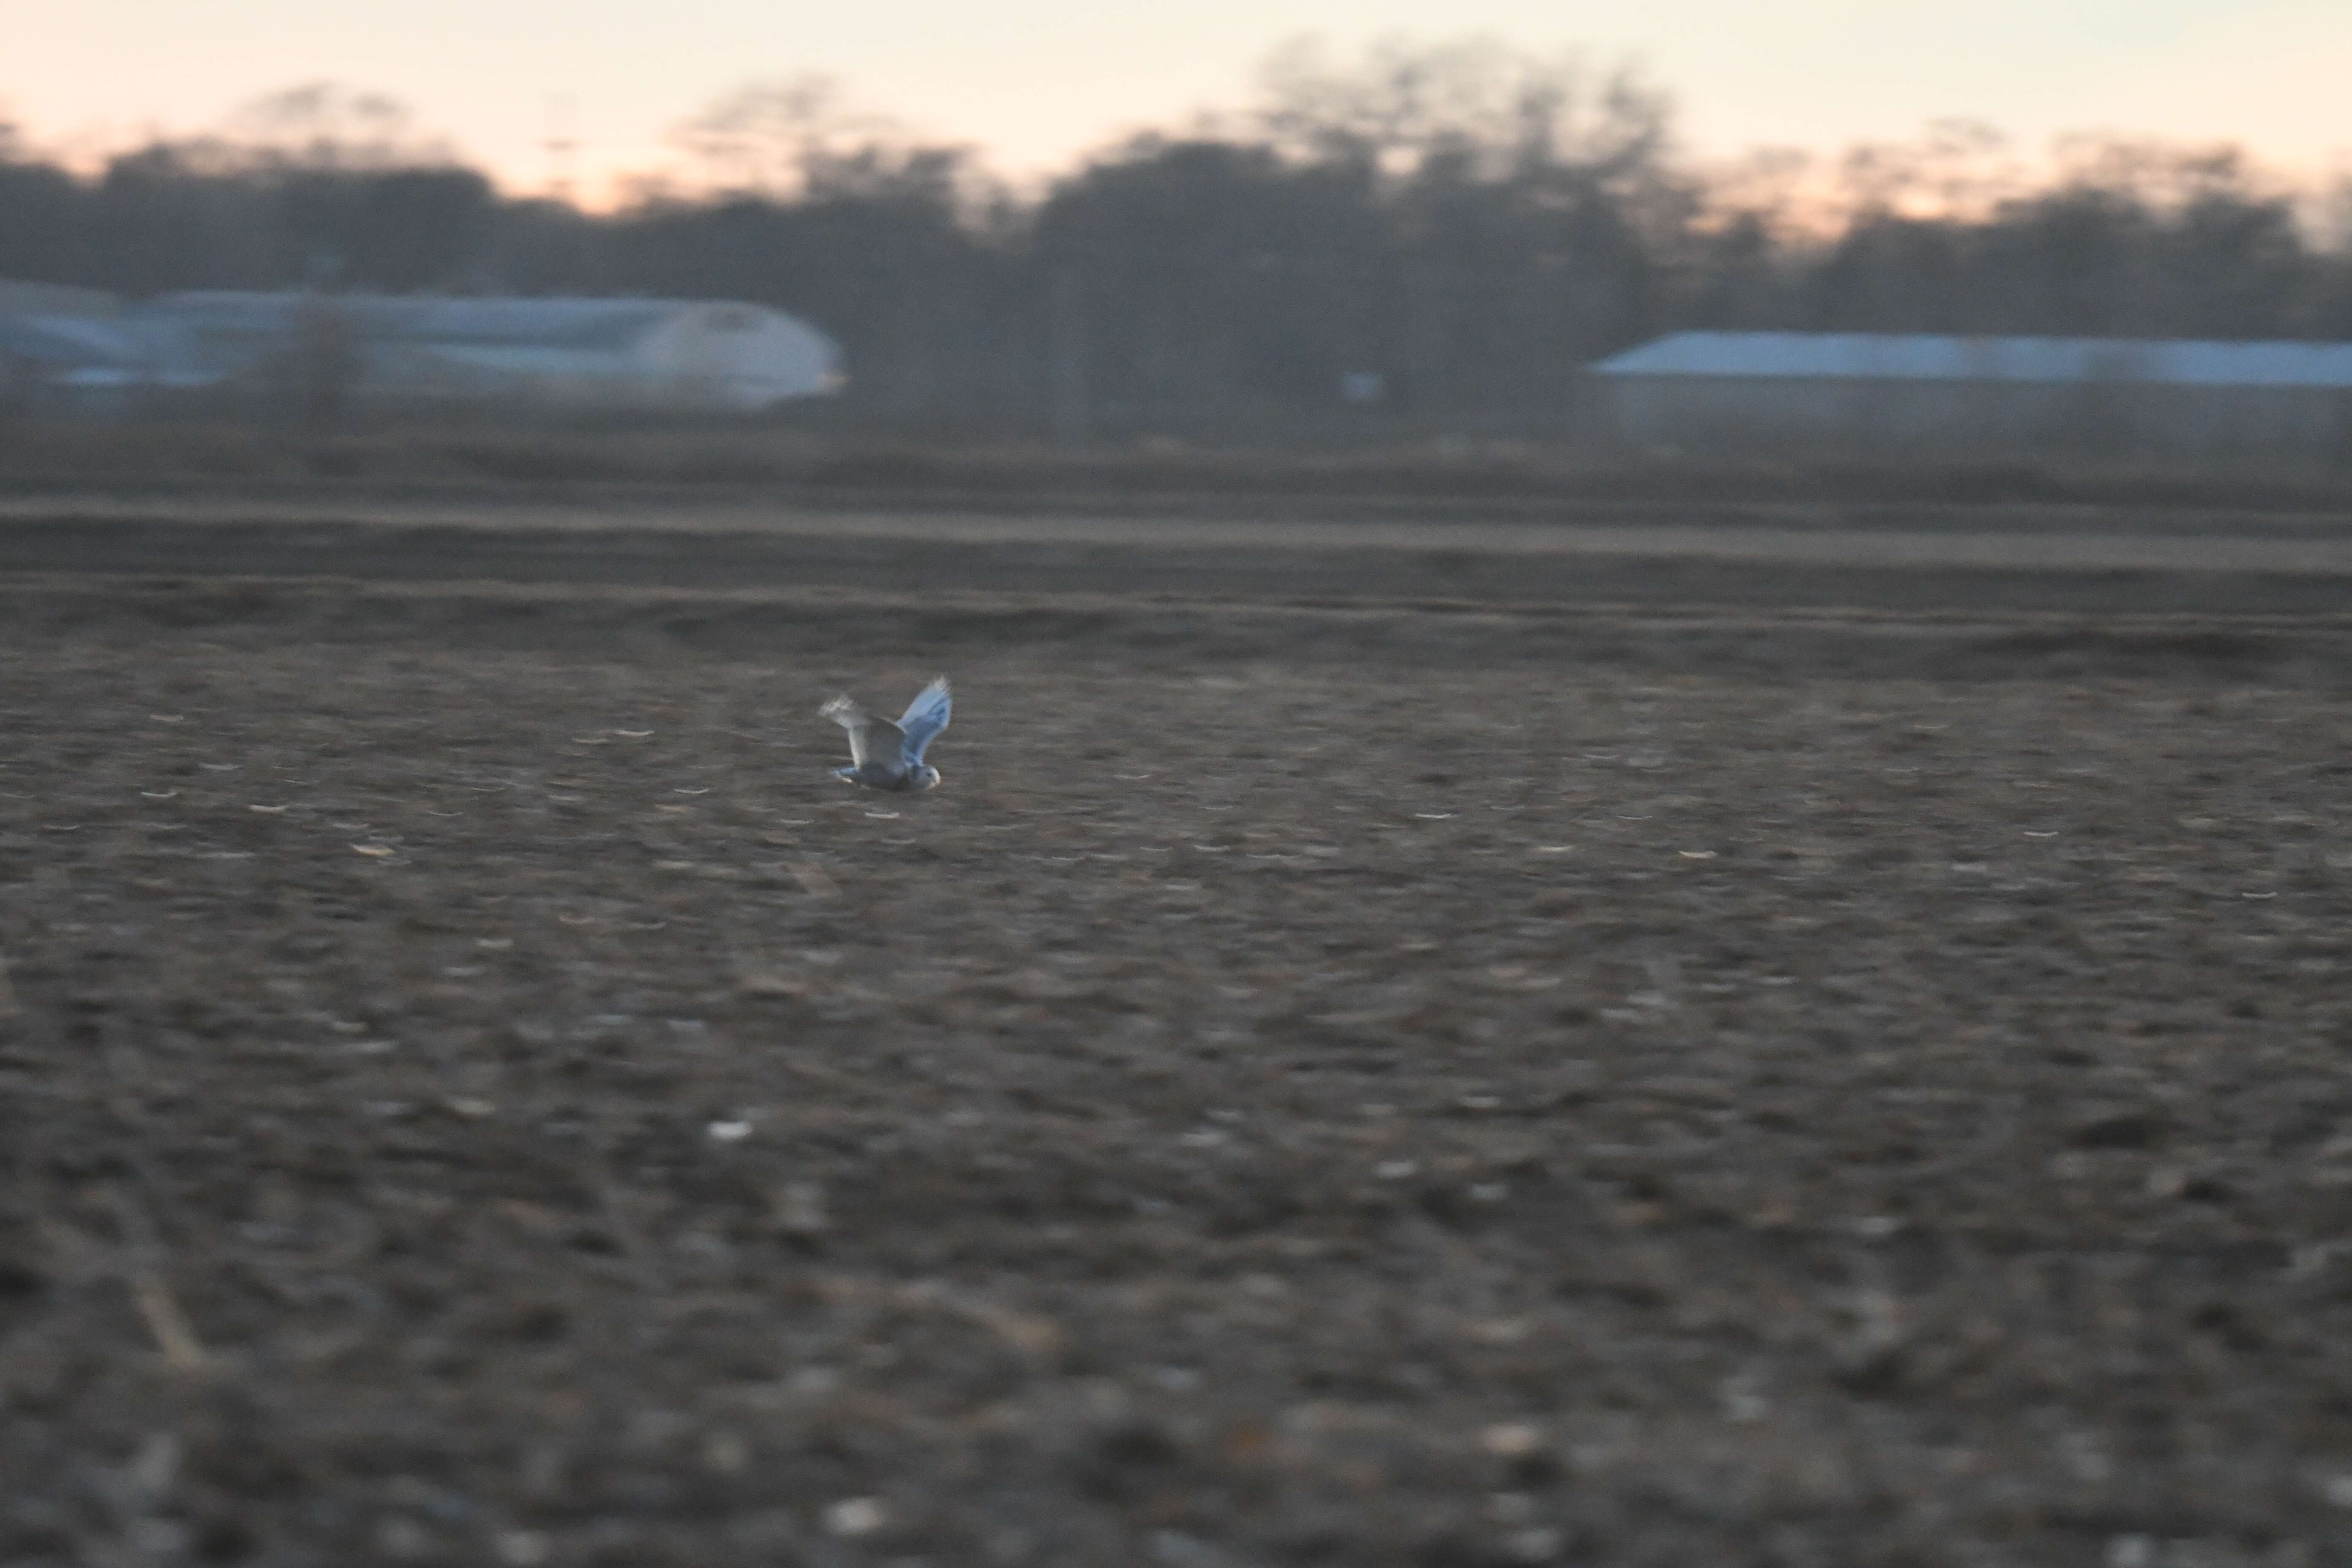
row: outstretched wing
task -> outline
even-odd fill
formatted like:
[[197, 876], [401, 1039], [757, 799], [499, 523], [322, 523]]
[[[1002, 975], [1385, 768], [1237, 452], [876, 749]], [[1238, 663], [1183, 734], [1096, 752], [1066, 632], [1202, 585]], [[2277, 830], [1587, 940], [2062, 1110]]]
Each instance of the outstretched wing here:
[[916, 697], [896, 727], [901, 732], [905, 764], [909, 770], [922, 764], [924, 752], [930, 741], [949, 725], [951, 703], [950, 684], [945, 677], [937, 678]]
[[908, 742], [899, 727], [880, 719], [847, 697], [838, 695], [826, 701], [820, 710], [821, 716], [832, 719], [847, 731], [854, 766], [864, 768], [870, 755], [882, 758], [886, 765], [896, 768]]

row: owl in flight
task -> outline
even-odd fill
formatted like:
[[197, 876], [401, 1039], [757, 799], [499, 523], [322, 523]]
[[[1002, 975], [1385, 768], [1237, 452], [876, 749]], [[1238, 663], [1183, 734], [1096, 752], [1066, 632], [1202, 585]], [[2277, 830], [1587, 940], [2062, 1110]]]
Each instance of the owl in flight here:
[[853, 765], [835, 770], [837, 777], [873, 789], [898, 794], [928, 791], [940, 784], [940, 773], [923, 762], [926, 746], [950, 723], [950, 689], [944, 676], [926, 686], [895, 724], [872, 713], [844, 694], [832, 697], [818, 711], [847, 730]]

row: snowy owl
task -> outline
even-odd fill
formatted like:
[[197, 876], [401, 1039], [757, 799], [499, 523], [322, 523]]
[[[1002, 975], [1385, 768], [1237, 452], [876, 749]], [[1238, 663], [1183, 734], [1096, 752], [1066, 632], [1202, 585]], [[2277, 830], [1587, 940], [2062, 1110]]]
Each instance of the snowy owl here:
[[943, 676], [921, 689], [896, 725], [875, 715], [846, 696], [838, 694], [824, 703], [819, 712], [848, 731], [853, 765], [835, 770], [837, 777], [877, 790], [898, 793], [927, 791], [940, 784], [940, 773], [923, 762], [925, 750], [933, 738], [950, 724], [950, 689]]

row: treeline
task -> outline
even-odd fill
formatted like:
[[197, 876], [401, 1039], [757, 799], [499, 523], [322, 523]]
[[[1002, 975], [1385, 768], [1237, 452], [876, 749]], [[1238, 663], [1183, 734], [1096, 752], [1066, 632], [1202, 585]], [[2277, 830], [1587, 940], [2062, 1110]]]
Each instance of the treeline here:
[[1475, 46], [1386, 49], [1341, 66], [1302, 49], [1276, 60], [1248, 114], [1113, 146], [1040, 191], [1020, 195], [991, 179], [970, 149], [930, 146], [848, 113], [817, 83], [749, 89], [716, 105], [680, 135], [688, 169], [607, 214], [514, 196], [407, 134], [393, 108], [309, 89], [264, 105], [237, 136], [144, 146], [81, 178], [0, 137], [0, 277], [143, 294], [189, 287], [630, 293], [754, 300], [803, 315], [843, 342], [853, 371], [845, 411], [935, 431], [1124, 433], [1350, 420], [1503, 431], [1554, 424], [1571, 402], [1582, 363], [1664, 331], [1685, 328], [2352, 339], [2352, 258], [2316, 194], [2269, 184], [2236, 153], [2089, 145], [2029, 179], [1987, 133], [1948, 127], [1913, 147], [1865, 149], [1832, 166], [1767, 157], [1732, 170], [1699, 168], [1675, 154], [1668, 103], [1636, 79]]

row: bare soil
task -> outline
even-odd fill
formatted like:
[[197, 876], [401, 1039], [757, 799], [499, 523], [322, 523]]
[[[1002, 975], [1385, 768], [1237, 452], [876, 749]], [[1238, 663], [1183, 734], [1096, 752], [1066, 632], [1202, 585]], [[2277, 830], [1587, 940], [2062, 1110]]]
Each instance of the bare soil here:
[[[942, 597], [884, 577], [751, 589], [25, 575], [0, 582], [0, 1563], [821, 1564], [2273, 1564], [2352, 1563], [2351, 633], [2331, 614], [1908, 612], [1846, 602], [1631, 612], [1553, 604], [1318, 602], [1311, 580], [1262, 576], [1254, 600], [1024, 586]], [[940, 791], [917, 800], [847, 793], [815, 702], [838, 687], [886, 705], [942, 669], [958, 682]]]

